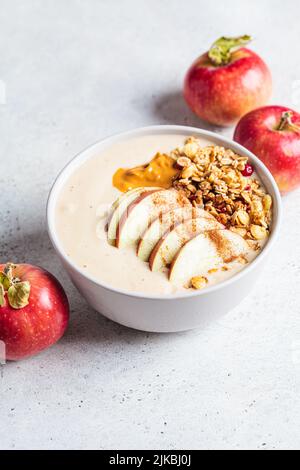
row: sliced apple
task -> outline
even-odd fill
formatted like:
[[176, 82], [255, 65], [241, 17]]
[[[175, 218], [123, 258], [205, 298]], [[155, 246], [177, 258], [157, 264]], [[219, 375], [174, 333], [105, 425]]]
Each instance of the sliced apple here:
[[126, 212], [129, 205], [134, 201], [143, 193], [155, 190], [160, 190], [160, 188], [153, 187], [149, 188], [142, 187], [140, 188], [135, 188], [123, 194], [112, 204], [111, 211], [108, 218], [108, 243], [115, 246], [116, 240], [117, 226], [122, 215]]
[[[126, 192], [121, 194], [113, 203], [111, 207], [112, 211], [118, 207], [122, 202], [124, 200], [129, 196], [134, 193], [139, 192], [145, 189], [144, 187], [138, 187], [140, 188], [135, 188]], [[150, 189], [152, 189], [151, 187]]]
[[191, 239], [203, 232], [218, 229], [226, 229], [223, 225], [217, 222], [215, 218], [199, 217], [199, 218], [187, 220], [175, 227], [164, 235], [155, 246], [151, 253], [149, 260], [150, 269], [153, 271], [158, 271], [165, 266], [169, 265], [183, 245]]
[[162, 189], [144, 192], [137, 197], [128, 207], [126, 211], [122, 215], [117, 226], [116, 241], [116, 245], [118, 248], [122, 248], [136, 244], [139, 240], [152, 221], [164, 213], [177, 207], [183, 207], [191, 204], [188, 199], [176, 190], [174, 189], [164, 190], [166, 189]]
[[188, 242], [182, 247], [174, 258], [171, 265], [169, 275], [169, 280], [175, 285], [187, 287], [192, 277], [206, 274], [211, 269], [221, 268], [225, 264], [234, 261], [238, 256], [245, 255], [249, 252], [249, 246], [245, 240], [239, 235], [228, 230], [213, 230], [199, 234]]
[[151, 253], [160, 239], [173, 229], [177, 225], [184, 222], [185, 220], [194, 219], [201, 217], [214, 220], [213, 216], [203, 209], [192, 207], [194, 206], [189, 206], [175, 209], [163, 214], [152, 222], [149, 228], [143, 234], [138, 244], [137, 251], [137, 256], [144, 261], [148, 261]]

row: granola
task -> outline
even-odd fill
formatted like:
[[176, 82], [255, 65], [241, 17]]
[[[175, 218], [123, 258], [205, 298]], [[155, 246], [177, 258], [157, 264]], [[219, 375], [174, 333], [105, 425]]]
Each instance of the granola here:
[[194, 206], [203, 208], [229, 229], [239, 234], [245, 239], [261, 241], [269, 235], [272, 213], [272, 198], [261, 185], [257, 178], [243, 175], [244, 169], [249, 169], [248, 158], [237, 154], [233, 151], [220, 146], [210, 146], [202, 147], [199, 140], [193, 137], [189, 137], [182, 148], [178, 148], [172, 151], [171, 155], [175, 160], [180, 172], [173, 182], [173, 187], [183, 192], [192, 202]]
[[190, 281], [190, 287], [191, 287], [196, 290], [204, 289], [203, 288], [207, 286], [208, 280], [206, 277], [202, 276], [194, 276]]

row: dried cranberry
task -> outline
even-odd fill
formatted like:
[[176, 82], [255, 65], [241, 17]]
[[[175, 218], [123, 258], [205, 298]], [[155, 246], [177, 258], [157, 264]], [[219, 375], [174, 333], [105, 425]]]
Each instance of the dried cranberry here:
[[245, 169], [241, 172], [243, 176], [248, 177], [252, 175], [254, 170], [252, 166], [253, 165], [251, 165], [247, 163], [245, 166]]

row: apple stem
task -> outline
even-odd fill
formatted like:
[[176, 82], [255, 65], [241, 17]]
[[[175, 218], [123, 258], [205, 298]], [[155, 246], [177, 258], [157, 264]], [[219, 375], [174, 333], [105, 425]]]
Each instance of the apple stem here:
[[9, 305], [14, 309], [21, 309], [29, 304], [30, 291], [31, 287], [29, 281], [22, 281], [18, 278], [14, 276], [14, 271], [17, 266], [12, 263], [7, 263], [4, 268], [2, 272], [0, 272], [0, 308], [6, 306], [5, 296], [7, 296], [7, 300]]
[[222, 37], [215, 41], [208, 52], [208, 56], [213, 65], [218, 66], [227, 65], [231, 59], [232, 53], [240, 47], [249, 43], [252, 39], [252, 37], [248, 35], [244, 35], [237, 37]]
[[300, 127], [295, 124], [292, 122], [293, 112], [291, 111], [286, 111], [282, 113], [282, 114], [280, 122], [277, 128], [278, 131], [284, 131], [289, 130], [293, 131], [300, 132]]

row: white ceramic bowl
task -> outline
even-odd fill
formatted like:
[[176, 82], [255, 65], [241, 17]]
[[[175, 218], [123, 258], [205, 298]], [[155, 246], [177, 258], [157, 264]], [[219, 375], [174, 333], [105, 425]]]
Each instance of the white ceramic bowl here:
[[[249, 293], [259, 276], [278, 235], [281, 210], [281, 197], [274, 179], [262, 162], [246, 149], [233, 141], [211, 132], [191, 127], [167, 125], [142, 128], [110, 137], [90, 147], [75, 157], [62, 171], [56, 180], [50, 193], [47, 208], [47, 218], [49, 235], [56, 251], [71, 279], [80, 292], [94, 309], [110, 319], [121, 324], [136, 329], [154, 332], [173, 332], [186, 330], [202, 326], [226, 313], [240, 303]], [[58, 196], [67, 179], [83, 162], [96, 155], [100, 154], [104, 149], [122, 141], [139, 136], [170, 134], [194, 135], [207, 138], [216, 144], [230, 148], [240, 154], [249, 157], [267, 190], [273, 198], [273, 221], [271, 234], [266, 245], [257, 258], [239, 273], [226, 281], [201, 291], [182, 293], [166, 296], [138, 294], [118, 289], [100, 282], [84, 272], [67, 257], [63, 249], [55, 228], [55, 209]]]

